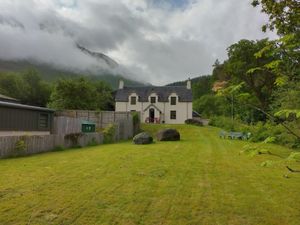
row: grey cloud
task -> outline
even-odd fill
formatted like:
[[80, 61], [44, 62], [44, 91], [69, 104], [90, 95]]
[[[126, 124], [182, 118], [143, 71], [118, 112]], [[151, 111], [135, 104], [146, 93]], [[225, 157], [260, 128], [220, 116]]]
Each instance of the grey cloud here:
[[96, 72], [110, 69], [104, 64], [79, 51], [76, 47], [76, 42], [93, 51], [98, 51], [111, 56], [121, 65], [111, 73], [121, 73], [138, 80], [161, 84], [185, 79], [190, 76], [196, 76], [210, 73], [215, 59], [218, 58], [222, 60], [226, 58], [226, 47], [242, 38], [257, 39], [275, 35], [261, 33], [260, 27], [266, 19], [258, 10], [251, 7], [250, 1], [230, 0], [188, 0], [182, 5], [159, 4], [152, 0], [122, 0], [118, 1], [104, 0], [78, 0], [75, 5], [72, 1], [66, 1], [66, 8], [59, 0], [27, 1], [19, 0], [15, 1], [3, 0], [0, 3], [0, 58], [13, 60], [30, 59], [40, 62], [53, 64], [59, 67], [75, 70], [86, 69]]

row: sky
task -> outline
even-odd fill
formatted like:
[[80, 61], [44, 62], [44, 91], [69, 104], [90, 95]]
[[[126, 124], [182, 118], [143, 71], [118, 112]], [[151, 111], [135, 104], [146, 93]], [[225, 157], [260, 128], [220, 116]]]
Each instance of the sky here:
[[[251, 39], [274, 38], [275, 34], [262, 32], [261, 27], [267, 20], [266, 16], [260, 12], [260, 8], [252, 8], [250, 0], [25, 0], [0, 0], [0, 58], [6, 60], [30, 60], [54, 65], [55, 67], [72, 70], [88, 70], [97, 74], [101, 70], [108, 71], [114, 74], [122, 74], [129, 78], [157, 85], [161, 85], [202, 75], [211, 74], [213, 65], [216, 59], [223, 61], [227, 57], [226, 48], [242, 39]], [[78, 50], [76, 43], [92, 51], [104, 53], [119, 63], [119, 67], [113, 69], [109, 68], [106, 64], [89, 56]]]

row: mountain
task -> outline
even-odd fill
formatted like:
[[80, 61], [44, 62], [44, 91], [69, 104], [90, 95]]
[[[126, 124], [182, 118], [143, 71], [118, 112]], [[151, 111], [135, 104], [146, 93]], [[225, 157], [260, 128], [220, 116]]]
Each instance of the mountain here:
[[[201, 76], [195, 77], [191, 79], [192, 84], [195, 84], [204, 80], [211, 79], [211, 76], [209, 75], [205, 75]], [[183, 80], [185, 81], [178, 81], [165, 85], [166, 86], [186, 86], [186, 84], [187, 80]]]
[[[213, 80], [211, 75], [206, 75], [197, 77], [191, 79], [192, 87], [193, 99], [197, 99], [204, 95], [211, 94], [212, 92]], [[179, 81], [166, 85], [167, 86], [186, 86], [186, 82], [188, 81]]]
[[111, 85], [112, 89], [118, 89], [118, 80], [123, 79], [126, 85], [131, 86], [144, 86], [145, 84], [137, 81], [125, 78], [121, 75], [116, 75], [107, 73], [95, 74], [75, 72], [55, 68], [54, 66], [46, 64], [42, 64], [28, 61], [8, 61], [0, 60], [0, 72], [22, 72], [30, 68], [35, 68], [39, 72], [43, 79], [50, 81], [54, 81], [60, 78], [65, 78], [76, 77], [80, 76], [85, 75], [91, 78], [91, 79], [100, 80], [104, 81]]
[[[22, 72], [30, 68], [36, 69], [40, 74], [42, 78], [48, 81], [54, 81], [60, 78], [76, 77], [80, 76], [85, 75], [91, 78], [91, 79], [100, 80], [104, 81], [111, 85], [112, 89], [117, 89], [119, 80], [122, 78], [127, 86], [145, 86], [146, 84], [130, 79], [126, 78], [120, 74], [118, 75], [113, 74], [108, 71], [102, 70], [97, 71], [99, 72], [83, 71], [71, 71], [67, 69], [56, 68], [54, 65], [43, 63], [37, 62], [32, 60], [12, 61], [0, 60], [0, 72]], [[104, 62], [109, 68], [113, 69], [119, 66], [117, 62], [108, 56], [102, 53], [90, 51], [90, 50], [78, 44], [77, 45], [78, 51], [81, 51], [87, 55], [93, 58], [102, 63]], [[12, 23], [15, 21], [7, 21]], [[2, 18], [0, 16], [0, 23]]]
[[110, 68], [114, 68], [118, 67], [118, 63], [114, 60], [108, 56], [102, 53], [94, 52], [93, 52], [78, 44], [77, 43], [77, 48], [80, 50], [84, 53], [92, 57], [97, 59], [98, 60], [103, 60]]

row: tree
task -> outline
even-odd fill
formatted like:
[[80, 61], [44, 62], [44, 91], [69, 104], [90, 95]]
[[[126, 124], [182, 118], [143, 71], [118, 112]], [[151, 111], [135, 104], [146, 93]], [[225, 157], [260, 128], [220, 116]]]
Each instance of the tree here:
[[268, 29], [272, 30], [272, 31], [276, 28], [278, 35], [284, 35], [299, 32], [300, 26], [300, 4], [299, 0], [276, 0], [278, 1], [272, 0], [253, 0], [252, 3], [253, 6], [256, 7], [260, 5], [263, 13], [266, 13], [269, 17], [269, 21], [267, 24], [263, 25], [262, 29], [264, 32]]
[[98, 105], [97, 108], [103, 110], [114, 110], [114, 102], [112, 94], [113, 91], [111, 87], [106, 83], [102, 81], [96, 81], [94, 84], [96, 88], [97, 94], [97, 101]]
[[230, 111], [229, 107], [230, 105], [225, 98], [209, 94], [208, 95], [204, 95], [194, 101], [193, 106], [193, 108], [203, 116], [208, 118], [213, 116], [222, 115], [228, 115]]
[[94, 110], [100, 110], [105, 109], [111, 104], [112, 98], [111, 93], [111, 89], [104, 83], [99, 81], [97, 82], [93, 82], [84, 77], [72, 79], [61, 79], [56, 82], [54, 89], [51, 95], [50, 100], [49, 107], [57, 109], [71, 109]]
[[212, 81], [226, 81], [230, 80], [230, 75], [226, 73], [224, 66], [224, 62], [223, 64], [220, 63], [218, 59], [217, 59], [213, 65]]
[[248, 93], [256, 98], [258, 105], [256, 105], [264, 110], [268, 110], [271, 98], [272, 93], [275, 87], [275, 80], [276, 78], [273, 72], [263, 68], [264, 65], [269, 63], [274, 60], [274, 56], [265, 55], [259, 59], [254, 56], [257, 52], [264, 48], [268, 43], [267, 38], [262, 40], [256, 41], [242, 40], [235, 44], [231, 45], [228, 49], [228, 60], [224, 64], [226, 73], [230, 74], [231, 77], [230, 84], [238, 84], [244, 82], [243, 89], [240, 91]]
[[15, 98], [21, 101], [21, 103], [26, 104], [40, 106], [46, 106], [50, 96], [51, 88], [49, 84], [43, 81], [37, 71], [33, 69], [29, 69], [22, 74], [16, 73], [0, 73], [0, 92], [5, 95]]
[[35, 69], [29, 69], [22, 75], [23, 85], [23, 91], [24, 91], [20, 97], [19, 98], [23, 103], [31, 105], [43, 106], [47, 106], [46, 105], [49, 100], [51, 92], [51, 88], [50, 85], [42, 80], [41, 77]]
[[[271, 0], [253, 0], [252, 5], [255, 7], [261, 4], [262, 12], [266, 13], [269, 17], [269, 22], [262, 27], [263, 31], [276, 29], [277, 33], [280, 37], [279, 39], [271, 41], [270, 40], [267, 46], [255, 54], [256, 58], [259, 59], [267, 55], [275, 57], [276, 59], [264, 65], [263, 68], [266, 68], [271, 71], [276, 75], [276, 81], [275, 83], [278, 87], [278, 93], [275, 93], [276, 98], [274, 104], [280, 112], [284, 112], [285, 115], [289, 115], [289, 112], [293, 113], [300, 114], [300, 107], [295, 100], [291, 105], [290, 99], [296, 100], [296, 96], [300, 96], [300, 90], [296, 88], [292, 90], [290, 87], [296, 84], [300, 85], [300, 8], [300, 4], [299, 0], [281, 0], [277, 1]], [[274, 113], [277, 109], [273, 109]]]
[[192, 86], [193, 98], [196, 99], [197, 99], [202, 96], [208, 94], [212, 93], [212, 77], [210, 76], [201, 76], [193, 80], [192, 81]]
[[2, 72], [4, 73], [0, 73], [0, 94], [6, 95], [14, 98], [19, 99], [22, 95], [24, 93], [23, 86], [23, 80], [22, 80], [20, 75], [16, 73], [6, 73]]

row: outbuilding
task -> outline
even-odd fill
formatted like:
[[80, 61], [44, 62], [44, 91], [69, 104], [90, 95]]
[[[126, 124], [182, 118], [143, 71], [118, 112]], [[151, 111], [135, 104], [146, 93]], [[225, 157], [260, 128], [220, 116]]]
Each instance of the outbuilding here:
[[25, 134], [32, 135], [46, 135], [51, 133], [53, 125], [53, 120], [54, 110], [46, 108], [27, 105], [11, 102], [4, 101], [0, 101], [0, 136], [27, 135]]

